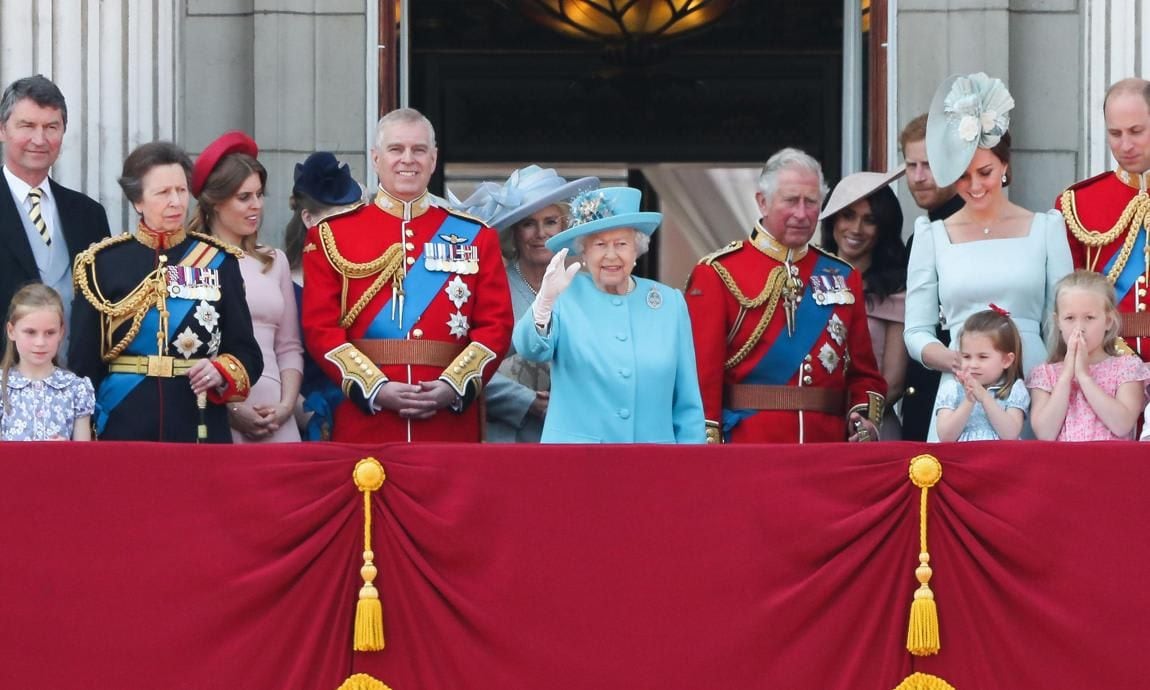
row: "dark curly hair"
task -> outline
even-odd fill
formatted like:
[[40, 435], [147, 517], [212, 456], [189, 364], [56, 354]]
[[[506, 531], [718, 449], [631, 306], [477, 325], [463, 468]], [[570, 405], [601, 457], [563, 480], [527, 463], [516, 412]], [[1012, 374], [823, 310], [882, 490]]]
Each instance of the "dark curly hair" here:
[[[876, 237], [870, 266], [863, 274], [864, 290], [868, 305], [886, 298], [905, 289], [907, 268], [907, 250], [902, 238], [903, 215], [896, 194], [889, 186], [884, 186], [865, 198], [869, 202], [876, 227]], [[834, 224], [838, 214], [822, 220], [821, 247], [833, 253], [839, 252], [834, 236]]]

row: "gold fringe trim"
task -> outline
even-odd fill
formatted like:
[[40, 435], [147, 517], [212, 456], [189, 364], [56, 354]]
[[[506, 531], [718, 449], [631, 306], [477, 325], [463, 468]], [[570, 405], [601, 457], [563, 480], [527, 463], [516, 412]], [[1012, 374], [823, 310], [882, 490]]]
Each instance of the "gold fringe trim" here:
[[1073, 236], [1085, 246], [1088, 270], [1098, 271], [1097, 265], [1100, 257], [1101, 247], [1108, 246], [1124, 232], [1129, 231], [1111, 269], [1107, 274], [1108, 279], [1113, 285], [1124, 268], [1132, 252], [1133, 247], [1150, 209], [1150, 197], [1145, 193], [1139, 193], [1127, 205], [1113, 227], [1103, 232], [1095, 232], [1086, 228], [1077, 213], [1074, 189], [1066, 189], [1061, 196], [1062, 213], [1067, 226]]
[[916, 672], [906, 678], [897, 686], [892, 690], [955, 690], [955, 688], [943, 679], [932, 675]]
[[915, 591], [910, 613], [907, 637], [907, 649], [912, 655], [921, 656], [937, 654], [940, 649], [940, 639], [937, 606], [929, 582], [933, 574], [927, 543], [927, 506], [929, 488], [936, 485], [942, 478], [942, 464], [932, 455], [925, 454], [914, 457], [910, 462], [909, 475], [911, 482], [920, 489], [920, 544], [919, 565], [914, 573], [921, 586]]
[[391, 690], [391, 688], [384, 683], [367, 674], [359, 673], [351, 676], [336, 690]]
[[[374, 556], [371, 544], [371, 493], [381, 488], [386, 477], [383, 467], [374, 457], [367, 457], [358, 462], [353, 473], [353, 479], [357, 488], [363, 493], [364, 507], [364, 546], [363, 557], [364, 563], [360, 571], [364, 583], [360, 590], [356, 610], [353, 650], [358, 651], [381, 651], [385, 645], [382, 616], [382, 609], [378, 591], [373, 584], [378, 572], [373, 560]], [[372, 686], [354, 686], [367, 688]]]

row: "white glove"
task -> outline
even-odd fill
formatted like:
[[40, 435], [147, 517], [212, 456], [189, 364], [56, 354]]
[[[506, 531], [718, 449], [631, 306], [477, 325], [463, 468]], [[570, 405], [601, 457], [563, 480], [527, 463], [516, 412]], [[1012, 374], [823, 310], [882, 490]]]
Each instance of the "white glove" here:
[[553, 257], [547, 268], [538, 293], [532, 304], [532, 310], [535, 324], [544, 329], [549, 325], [553, 306], [560, 294], [568, 288], [575, 276], [581, 268], [581, 264], [577, 262], [566, 268], [564, 264], [568, 251], [565, 247]]

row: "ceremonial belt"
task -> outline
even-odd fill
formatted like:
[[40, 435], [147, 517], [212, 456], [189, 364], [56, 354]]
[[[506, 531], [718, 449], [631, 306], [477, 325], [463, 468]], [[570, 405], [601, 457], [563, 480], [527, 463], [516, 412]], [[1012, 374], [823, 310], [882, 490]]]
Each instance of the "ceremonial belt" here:
[[355, 347], [376, 365], [420, 365], [447, 368], [465, 348], [466, 344], [440, 341], [385, 339], [357, 339], [350, 342]]
[[835, 388], [748, 384], [734, 384], [728, 387], [726, 407], [737, 409], [800, 411], [818, 412], [842, 416], [846, 410], [844, 389]]
[[194, 365], [203, 359], [199, 358], [183, 360], [168, 356], [149, 355], [145, 356], [133, 355], [122, 355], [112, 360], [108, 365], [108, 373], [136, 374], [146, 376], [162, 378], [171, 378], [185, 375]]
[[1136, 312], [1134, 313], [1125, 313], [1121, 314], [1121, 326], [1119, 336], [1127, 338], [1141, 338], [1150, 337], [1150, 312]]

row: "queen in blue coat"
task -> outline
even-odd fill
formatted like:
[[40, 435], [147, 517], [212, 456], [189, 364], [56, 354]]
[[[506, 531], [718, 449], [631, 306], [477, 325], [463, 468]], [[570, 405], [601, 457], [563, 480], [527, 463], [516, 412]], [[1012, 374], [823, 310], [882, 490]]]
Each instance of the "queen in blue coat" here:
[[[650, 237], [661, 221], [661, 213], [639, 212], [640, 191], [624, 187], [588, 191], [573, 199], [568, 229], [548, 240], [547, 247], [557, 253], [547, 270], [536, 299], [514, 328], [513, 345], [524, 359], [551, 363], [552, 393], [541, 441], [545, 443], [704, 443], [705, 427], [689, 318], [683, 294], [665, 285], [631, 275], [637, 259], [648, 247]], [[567, 254], [581, 255], [583, 260], [565, 268]]]

